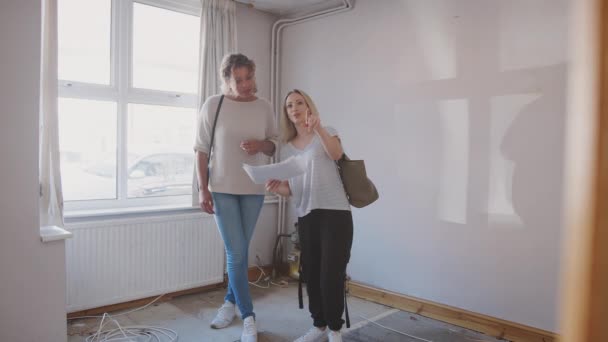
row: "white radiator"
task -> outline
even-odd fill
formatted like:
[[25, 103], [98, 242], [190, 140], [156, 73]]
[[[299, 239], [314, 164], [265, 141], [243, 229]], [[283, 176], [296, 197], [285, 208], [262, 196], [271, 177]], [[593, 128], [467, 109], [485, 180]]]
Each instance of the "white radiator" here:
[[73, 238], [66, 241], [67, 285], [67, 311], [72, 312], [193, 288], [223, 282], [224, 252], [222, 241], [212, 216], [204, 216], [200, 213], [192, 213], [157, 217], [133, 218], [69, 224], [67, 228], [73, 233]]

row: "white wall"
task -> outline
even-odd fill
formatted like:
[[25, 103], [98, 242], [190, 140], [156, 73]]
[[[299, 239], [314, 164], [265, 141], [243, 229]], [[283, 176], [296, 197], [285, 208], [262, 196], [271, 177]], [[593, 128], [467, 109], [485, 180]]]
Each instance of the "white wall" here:
[[237, 23], [237, 50], [242, 53], [253, 59], [256, 64], [256, 79], [258, 87], [258, 96], [269, 100], [270, 94], [270, 62], [271, 34], [272, 26], [278, 18], [271, 14], [254, 9], [237, 2], [237, 9], [236, 13]]
[[381, 2], [359, 0], [351, 12], [290, 27], [283, 34], [281, 94], [294, 87], [306, 89], [316, 101], [324, 123], [336, 127], [351, 158], [365, 158], [369, 173], [382, 194], [380, 200], [369, 208], [354, 210], [355, 234], [349, 273], [355, 281], [401, 293], [544, 329], [556, 331], [557, 294], [563, 162], [568, 5], [567, 0], [506, 0], [489, 2], [481, 0], [385, 0]]
[[[270, 55], [271, 31], [273, 23], [277, 20], [276, 16], [256, 10], [245, 5], [237, 3], [237, 50], [242, 53], [253, 59], [256, 64], [256, 78], [258, 89], [258, 96], [269, 100], [270, 94]], [[268, 265], [272, 264], [272, 252], [277, 230], [277, 204], [270, 203], [265, 205], [260, 215], [251, 243], [249, 255], [249, 265], [255, 265], [257, 264]], [[257, 260], [256, 255], [261, 259]]]
[[2, 234], [0, 241], [0, 340], [16, 342], [48, 341], [53, 342], [66, 341], [65, 278], [65, 256], [64, 241], [45, 244], [40, 241], [39, 228], [38, 197], [38, 113], [41, 31], [41, 0], [5, 0], [0, 6], [0, 40], [2, 47], [0, 54], [0, 146], [1, 165], [0, 170], [0, 227]]

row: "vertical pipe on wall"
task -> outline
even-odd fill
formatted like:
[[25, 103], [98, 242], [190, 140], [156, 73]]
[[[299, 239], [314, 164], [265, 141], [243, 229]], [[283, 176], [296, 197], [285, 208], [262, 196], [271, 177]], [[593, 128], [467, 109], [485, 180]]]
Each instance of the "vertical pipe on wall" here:
[[[280, 65], [279, 65], [281, 33], [282, 29], [289, 26], [317, 19], [351, 10], [354, 7], [350, 0], [342, 0], [342, 4], [337, 7], [293, 18], [285, 18], [277, 20], [273, 25], [272, 29], [271, 42], [271, 89], [270, 100], [274, 110], [278, 122], [281, 118], [281, 106], [279, 96], [279, 75]], [[282, 234], [284, 230], [285, 218], [285, 199], [279, 196], [278, 203], [278, 217], [277, 234]], [[276, 156], [279, 156], [280, 151], [278, 148]]]

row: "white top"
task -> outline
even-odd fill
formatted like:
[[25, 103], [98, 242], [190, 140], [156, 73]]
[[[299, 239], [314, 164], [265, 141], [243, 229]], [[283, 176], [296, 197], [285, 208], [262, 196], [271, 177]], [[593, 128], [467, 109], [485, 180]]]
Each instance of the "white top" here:
[[[277, 131], [272, 108], [268, 101], [259, 98], [250, 102], [240, 102], [224, 97], [216, 126], [213, 150], [211, 157], [209, 191], [234, 194], [265, 194], [264, 184], [254, 184], [242, 167], [243, 163], [251, 165], [266, 165], [269, 161], [269, 157], [260, 152], [250, 156], [239, 146], [243, 140], [253, 139], [260, 140], [271, 140], [277, 145]], [[209, 150], [213, 125], [218, 104], [221, 96], [215, 95], [208, 98], [198, 115], [198, 123], [196, 140], [194, 150], [209, 154]]]
[[[290, 143], [286, 144], [281, 150], [281, 159], [283, 160], [294, 155], [302, 156], [305, 160], [307, 164], [307, 172], [303, 175], [288, 179], [292, 195], [292, 203], [294, 204], [298, 217], [303, 217], [315, 209], [351, 210], [350, 208], [340, 176], [335, 162], [327, 154], [322, 144], [321, 139], [316, 133], [308, 146], [301, 150], [297, 148]], [[336, 130], [330, 127], [325, 127], [329, 134], [336, 137], [338, 134]]]

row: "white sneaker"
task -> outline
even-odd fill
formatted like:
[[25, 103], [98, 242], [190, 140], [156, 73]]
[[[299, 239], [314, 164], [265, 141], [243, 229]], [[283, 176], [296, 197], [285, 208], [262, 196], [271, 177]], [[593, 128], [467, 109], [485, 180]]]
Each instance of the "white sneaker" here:
[[243, 331], [241, 337], [241, 342], [257, 342], [257, 329], [254, 317], [253, 316], [250, 316], [246, 317], [243, 323]]
[[229, 301], [225, 301], [225, 303], [220, 307], [216, 316], [212, 321], [210, 326], [214, 329], [221, 329], [226, 327], [230, 325], [233, 320], [235, 316], [235, 305]]
[[322, 342], [327, 341], [327, 336], [324, 332], [328, 329], [321, 329], [317, 327], [314, 326], [308, 330], [305, 334], [294, 341], [295, 342]]
[[327, 335], [329, 340], [329, 342], [342, 342], [341, 332], [340, 331], [336, 331], [330, 330]]

